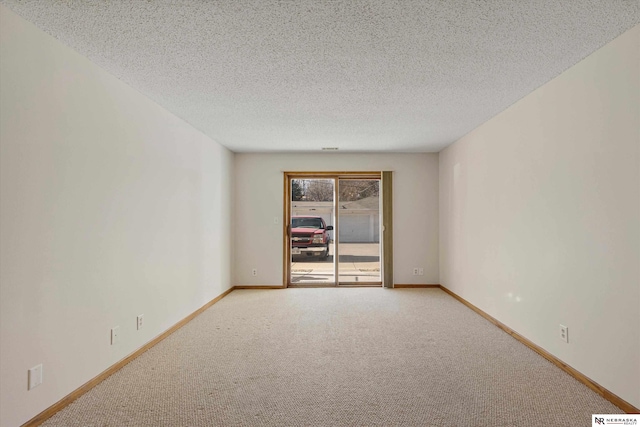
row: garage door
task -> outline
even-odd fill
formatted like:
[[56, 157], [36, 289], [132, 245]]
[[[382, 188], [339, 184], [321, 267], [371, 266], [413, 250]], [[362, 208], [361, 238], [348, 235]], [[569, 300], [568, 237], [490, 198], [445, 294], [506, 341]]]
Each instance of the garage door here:
[[364, 243], [373, 241], [373, 237], [370, 232], [370, 215], [341, 215], [339, 224], [340, 242], [345, 243]]

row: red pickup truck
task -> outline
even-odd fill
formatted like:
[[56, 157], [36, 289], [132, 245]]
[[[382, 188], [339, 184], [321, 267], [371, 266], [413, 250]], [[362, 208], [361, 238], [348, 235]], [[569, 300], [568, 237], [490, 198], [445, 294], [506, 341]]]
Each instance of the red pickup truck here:
[[329, 253], [329, 244], [330, 240], [329, 231], [334, 230], [332, 225], [327, 226], [323, 218], [316, 216], [293, 216], [291, 226], [291, 256], [306, 256], [310, 257], [317, 256], [323, 259], [328, 257]]

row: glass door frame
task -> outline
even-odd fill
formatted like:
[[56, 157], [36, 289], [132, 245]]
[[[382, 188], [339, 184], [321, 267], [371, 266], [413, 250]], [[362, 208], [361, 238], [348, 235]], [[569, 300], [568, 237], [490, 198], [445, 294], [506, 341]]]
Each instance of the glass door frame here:
[[[339, 179], [376, 179], [380, 181], [380, 192], [383, 192], [382, 178], [383, 172], [342, 172], [284, 172], [283, 238], [283, 281], [284, 287], [382, 287], [382, 280], [384, 276], [383, 245], [382, 231], [383, 227], [383, 209], [379, 210], [380, 220], [380, 273], [380, 282], [339, 282], [339, 216], [338, 212], [339, 194]], [[295, 179], [334, 179], [333, 196], [334, 234], [333, 245], [333, 268], [334, 282], [327, 282], [320, 284], [292, 284], [290, 227], [291, 221], [291, 195], [292, 181]]]

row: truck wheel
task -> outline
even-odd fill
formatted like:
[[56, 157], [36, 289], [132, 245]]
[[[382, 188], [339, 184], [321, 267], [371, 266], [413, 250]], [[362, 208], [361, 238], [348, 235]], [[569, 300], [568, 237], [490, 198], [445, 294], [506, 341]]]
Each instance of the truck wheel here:
[[329, 255], [329, 245], [327, 244], [324, 251], [321, 256], [322, 259], [327, 259]]

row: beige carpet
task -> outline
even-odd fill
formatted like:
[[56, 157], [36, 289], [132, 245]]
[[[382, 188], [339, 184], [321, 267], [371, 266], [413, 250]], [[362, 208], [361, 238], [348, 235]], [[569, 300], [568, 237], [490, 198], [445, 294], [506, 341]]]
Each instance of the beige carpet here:
[[317, 288], [277, 290], [236, 290], [201, 315], [44, 423], [48, 426], [420, 426], [591, 426], [591, 414], [623, 412], [439, 289]]

